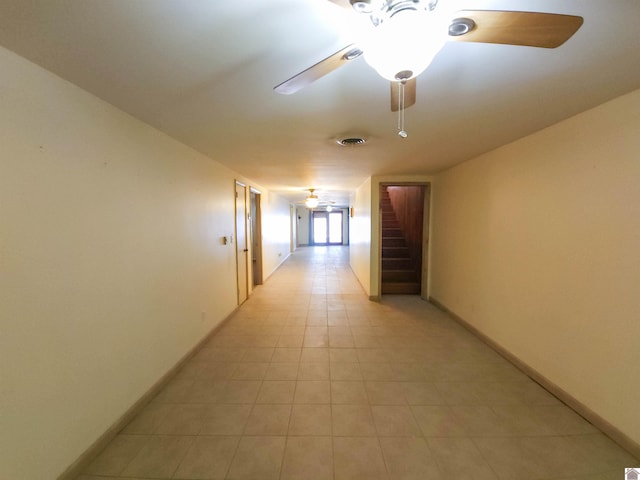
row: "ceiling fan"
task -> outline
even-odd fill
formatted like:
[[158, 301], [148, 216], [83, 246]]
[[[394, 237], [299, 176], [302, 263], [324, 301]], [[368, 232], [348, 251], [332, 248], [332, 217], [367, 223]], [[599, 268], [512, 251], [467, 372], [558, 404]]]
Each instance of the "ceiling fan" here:
[[331, 201], [326, 201], [322, 200], [314, 193], [317, 189], [311, 188], [309, 190], [309, 195], [302, 201], [296, 203], [303, 205], [308, 208], [311, 209], [317, 208], [322, 206], [327, 208], [327, 211], [331, 211], [335, 202]]
[[[556, 48], [568, 40], [582, 26], [583, 18], [578, 16], [537, 12], [465, 10], [457, 12], [452, 18], [438, 9], [438, 0], [328, 0], [337, 5], [354, 10], [357, 14], [369, 16], [371, 27], [369, 36], [360, 43], [347, 46], [276, 86], [273, 90], [282, 94], [292, 94], [345, 64], [361, 56], [383, 77], [391, 81], [391, 111], [402, 111], [416, 102], [416, 77], [425, 70], [446, 41], [476, 42], [548, 48]], [[407, 136], [403, 128], [399, 135]]]

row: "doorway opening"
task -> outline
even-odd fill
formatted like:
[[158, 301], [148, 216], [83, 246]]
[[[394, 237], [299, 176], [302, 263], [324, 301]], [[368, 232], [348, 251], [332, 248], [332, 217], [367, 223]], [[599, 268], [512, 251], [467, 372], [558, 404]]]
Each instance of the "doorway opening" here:
[[343, 212], [340, 210], [330, 212], [324, 211], [313, 211], [312, 216], [313, 245], [342, 245], [344, 236], [343, 227]]
[[257, 190], [251, 187], [250, 192], [250, 223], [252, 262], [252, 276], [253, 286], [260, 285], [263, 283], [262, 259], [262, 246], [261, 223], [261, 193]]
[[236, 181], [235, 188], [235, 222], [236, 254], [237, 278], [238, 305], [241, 305], [248, 298], [248, 255], [247, 232], [247, 202], [246, 193], [247, 189], [246, 185]]
[[381, 263], [381, 294], [420, 294], [424, 291], [423, 279], [426, 279], [427, 261], [429, 198], [429, 184], [380, 184]]

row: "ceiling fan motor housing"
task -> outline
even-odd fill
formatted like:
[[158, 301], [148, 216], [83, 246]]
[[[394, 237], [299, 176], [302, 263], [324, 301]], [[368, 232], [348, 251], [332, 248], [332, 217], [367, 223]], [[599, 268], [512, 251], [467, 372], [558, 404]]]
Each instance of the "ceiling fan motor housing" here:
[[374, 26], [378, 26], [386, 20], [392, 17], [400, 11], [409, 9], [414, 11], [421, 10], [433, 11], [437, 4], [438, 0], [349, 0], [352, 7], [358, 13], [369, 15], [371, 21]]
[[353, 9], [357, 11], [358, 13], [362, 13], [369, 14], [373, 12], [374, 8], [372, 0], [350, 0], [350, 3]]

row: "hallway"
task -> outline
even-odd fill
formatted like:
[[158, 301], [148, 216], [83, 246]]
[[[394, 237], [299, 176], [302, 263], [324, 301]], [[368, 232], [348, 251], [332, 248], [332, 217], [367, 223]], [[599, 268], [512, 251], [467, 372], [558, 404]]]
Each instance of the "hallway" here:
[[368, 301], [350, 268], [348, 247], [310, 247], [298, 249], [238, 310], [145, 409], [133, 420], [89, 466], [79, 480], [170, 478], [186, 479], [418, 479], [445, 480], [467, 478], [487, 480], [536, 479], [617, 480], [623, 477], [624, 469], [640, 463], [442, 312], [415, 296], [389, 296], [379, 303]]

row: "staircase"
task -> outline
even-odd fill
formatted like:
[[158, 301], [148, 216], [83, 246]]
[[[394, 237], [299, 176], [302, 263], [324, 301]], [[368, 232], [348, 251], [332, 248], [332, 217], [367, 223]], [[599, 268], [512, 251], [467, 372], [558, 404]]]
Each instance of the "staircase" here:
[[386, 188], [381, 188], [380, 199], [382, 218], [382, 283], [381, 288], [382, 294], [420, 294], [421, 286], [420, 280], [421, 274], [421, 265], [413, 259], [407, 242], [402, 232]]

